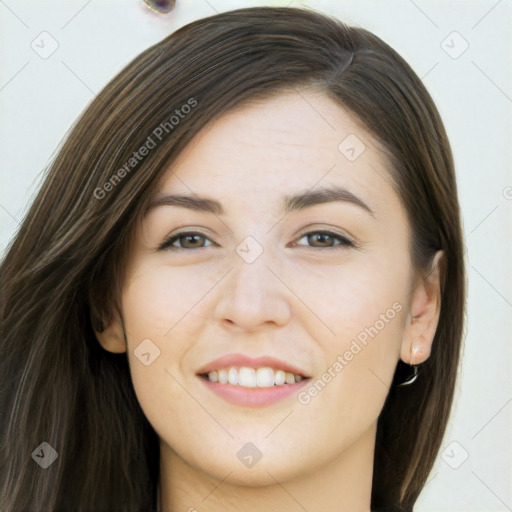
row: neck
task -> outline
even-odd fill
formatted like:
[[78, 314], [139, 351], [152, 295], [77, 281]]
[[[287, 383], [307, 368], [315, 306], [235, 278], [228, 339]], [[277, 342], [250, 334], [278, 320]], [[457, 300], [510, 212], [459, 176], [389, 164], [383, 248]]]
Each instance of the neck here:
[[323, 466], [301, 472], [294, 478], [279, 481], [269, 473], [268, 485], [259, 486], [243, 486], [230, 482], [230, 471], [226, 470], [226, 475], [216, 478], [188, 464], [169, 446], [161, 441], [161, 450], [158, 512], [197, 512], [204, 509], [210, 512], [238, 512], [243, 504], [243, 512], [258, 512], [263, 509], [272, 510], [285, 510], [289, 512], [323, 512], [327, 510], [335, 510], [339, 512], [369, 512], [370, 508], [376, 426], [374, 423], [362, 436], [343, 452], [332, 457]]

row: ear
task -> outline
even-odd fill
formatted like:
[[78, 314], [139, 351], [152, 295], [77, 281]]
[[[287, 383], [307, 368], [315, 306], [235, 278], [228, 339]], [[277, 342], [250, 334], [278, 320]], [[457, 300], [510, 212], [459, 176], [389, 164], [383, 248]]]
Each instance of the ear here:
[[98, 328], [94, 328], [94, 332], [98, 341], [103, 348], [108, 351], [114, 353], [122, 353], [126, 352], [126, 341], [124, 328], [118, 314], [116, 312], [114, 319], [110, 321], [108, 325], [105, 328], [103, 325]]
[[400, 357], [406, 364], [415, 365], [424, 362], [430, 355], [432, 345], [439, 319], [445, 268], [445, 255], [443, 251], [438, 251], [435, 255], [430, 268], [426, 276], [421, 276], [417, 278], [413, 289], [401, 347]]

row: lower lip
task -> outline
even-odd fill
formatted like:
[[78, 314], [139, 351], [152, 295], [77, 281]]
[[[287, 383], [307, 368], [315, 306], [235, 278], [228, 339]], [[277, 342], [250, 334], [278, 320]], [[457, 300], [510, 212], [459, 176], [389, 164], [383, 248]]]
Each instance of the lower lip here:
[[264, 388], [254, 387], [256, 388], [249, 388], [237, 385], [224, 384], [212, 382], [205, 378], [199, 376], [199, 379], [214, 393], [229, 403], [240, 406], [253, 407], [264, 407], [275, 403], [291, 395], [295, 394], [303, 387], [308, 384], [309, 379], [304, 379], [294, 384], [289, 384]]

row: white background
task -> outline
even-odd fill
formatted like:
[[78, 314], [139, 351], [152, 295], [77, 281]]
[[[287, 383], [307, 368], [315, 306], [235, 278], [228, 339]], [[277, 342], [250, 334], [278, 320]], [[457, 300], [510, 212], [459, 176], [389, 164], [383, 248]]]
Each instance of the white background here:
[[[380, 36], [401, 54], [424, 81], [442, 114], [454, 152], [467, 249], [468, 281], [469, 286], [467, 334], [454, 409], [440, 455], [416, 507], [416, 511], [512, 511], [511, 435], [512, 397], [511, 375], [512, 357], [511, 328], [512, 307], [511, 266], [512, 157], [512, 74], [510, 53], [512, 46], [512, 4], [511, 0], [473, 1], [380, 0], [368, 1], [276, 1], [178, 0], [176, 9], [166, 16], [152, 13], [138, 0], [79, 0], [54, 1], [0, 0], [1, 67], [0, 84], [1, 133], [0, 252], [6, 248], [39, 184], [42, 173], [75, 119], [107, 82], [137, 54], [189, 21], [230, 9], [259, 5], [306, 5], [334, 15], [348, 23], [363, 26]], [[44, 60], [30, 45], [50, 50], [53, 38], [58, 44], [57, 50]], [[45, 30], [51, 36], [39, 36]]]

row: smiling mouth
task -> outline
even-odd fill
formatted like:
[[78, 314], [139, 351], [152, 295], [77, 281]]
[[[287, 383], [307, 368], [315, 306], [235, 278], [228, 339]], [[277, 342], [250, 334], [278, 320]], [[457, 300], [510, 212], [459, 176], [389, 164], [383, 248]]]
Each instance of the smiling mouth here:
[[207, 373], [198, 374], [199, 376], [211, 382], [248, 388], [268, 388], [280, 386], [288, 386], [310, 378], [305, 376], [269, 367], [254, 368], [246, 367], [230, 367], [211, 371]]

